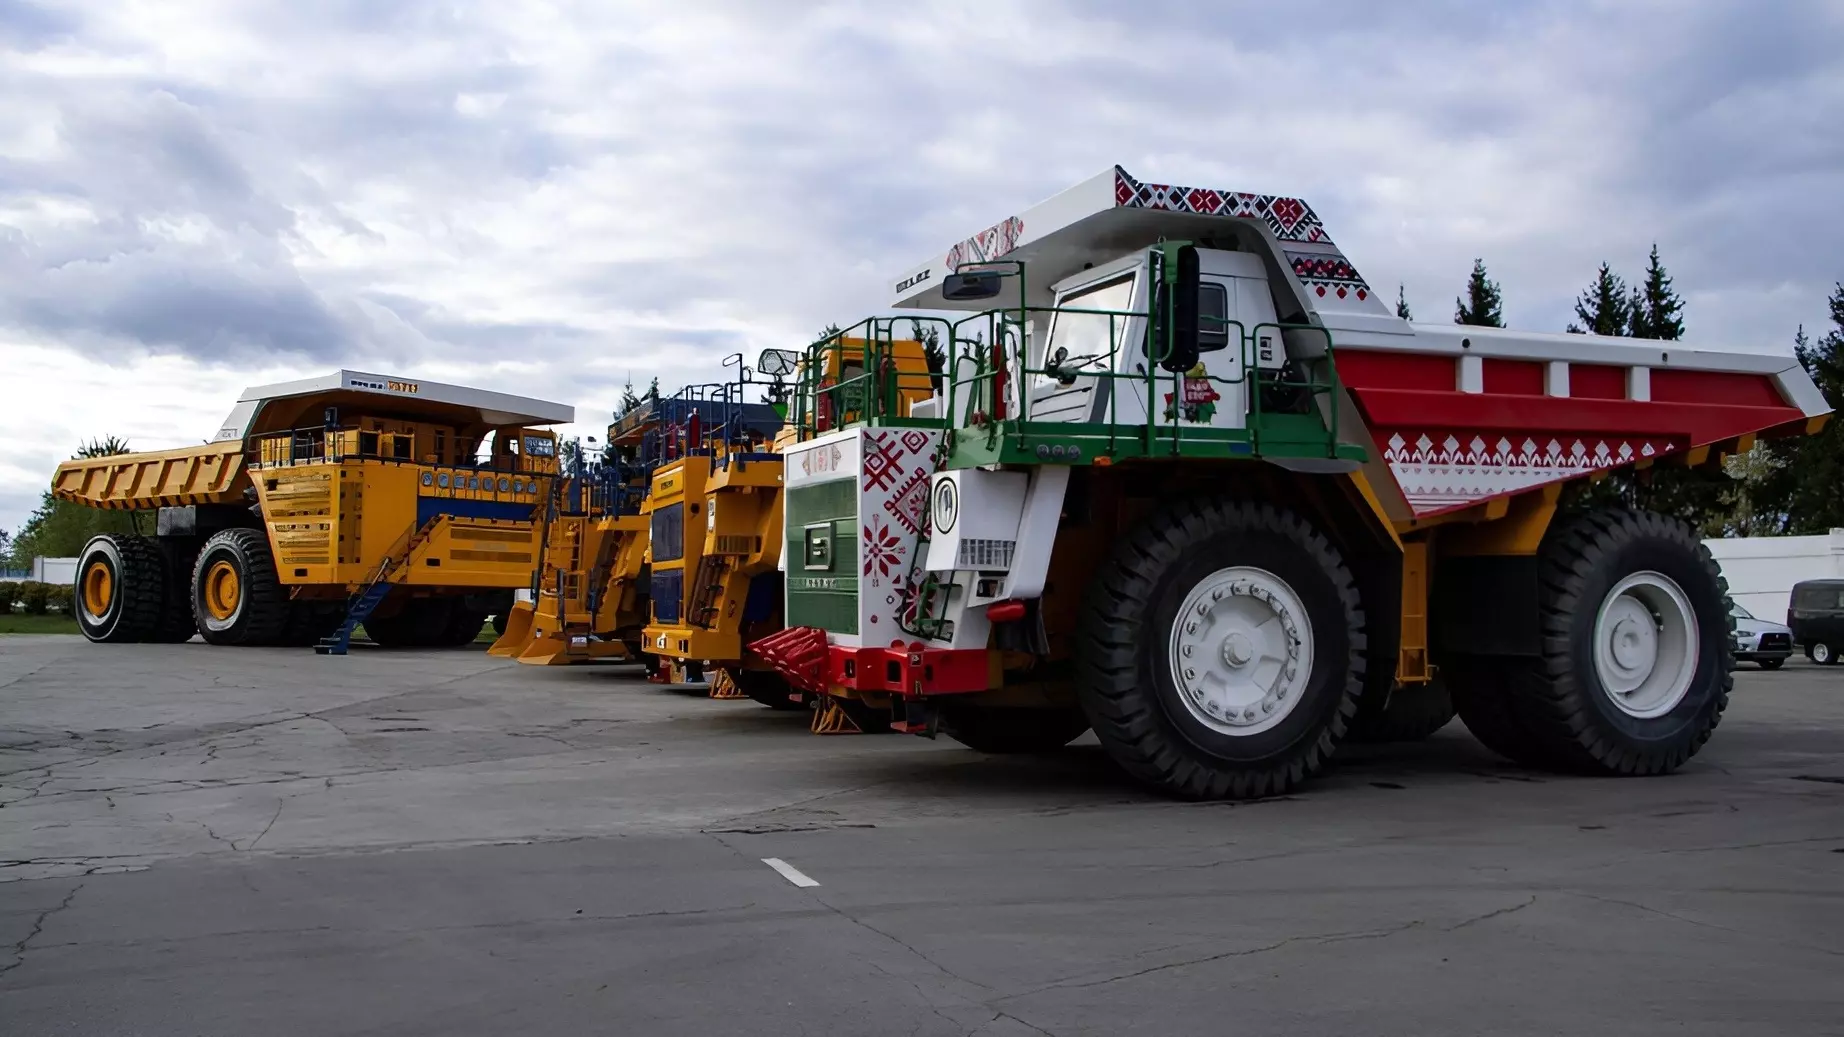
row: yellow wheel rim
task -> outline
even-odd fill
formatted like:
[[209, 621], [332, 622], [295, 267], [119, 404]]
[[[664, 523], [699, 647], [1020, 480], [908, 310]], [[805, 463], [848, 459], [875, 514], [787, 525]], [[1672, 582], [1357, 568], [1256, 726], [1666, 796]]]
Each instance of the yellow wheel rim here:
[[112, 601], [114, 579], [112, 569], [104, 562], [100, 560], [94, 562], [86, 569], [82, 583], [82, 600], [85, 611], [92, 617], [100, 619], [107, 615]]
[[218, 560], [210, 566], [205, 575], [203, 590], [204, 605], [213, 618], [221, 621], [229, 619], [236, 614], [240, 601], [241, 592], [239, 575], [233, 563], [228, 560]]

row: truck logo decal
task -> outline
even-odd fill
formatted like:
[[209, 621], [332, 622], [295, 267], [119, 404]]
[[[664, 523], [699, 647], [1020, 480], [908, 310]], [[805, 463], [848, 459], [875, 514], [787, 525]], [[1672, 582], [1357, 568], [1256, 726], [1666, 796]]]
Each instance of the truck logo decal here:
[[348, 380], [348, 387], [412, 395], [419, 394], [419, 384], [414, 382], [388, 379], [381, 380], [358, 378], [354, 377]]

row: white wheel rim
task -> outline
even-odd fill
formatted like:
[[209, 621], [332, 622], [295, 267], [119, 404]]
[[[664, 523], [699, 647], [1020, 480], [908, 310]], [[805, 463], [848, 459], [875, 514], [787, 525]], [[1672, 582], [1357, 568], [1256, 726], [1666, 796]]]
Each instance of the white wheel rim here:
[[1822, 663], [1828, 661], [1830, 655], [1830, 651], [1827, 645], [1821, 643], [1814, 646], [1813, 651], [1813, 658]]
[[1283, 580], [1264, 569], [1232, 566], [1205, 576], [1188, 594], [1178, 612], [1169, 636], [1169, 664], [1182, 702], [1193, 717], [1212, 730], [1231, 736], [1249, 736], [1268, 730], [1282, 722], [1300, 702], [1311, 675], [1313, 638], [1310, 618], [1301, 599]]
[[1610, 590], [1597, 614], [1594, 631], [1594, 662], [1598, 679], [1615, 706], [1632, 717], [1649, 718], [1667, 714], [1683, 700], [1695, 676], [1699, 654], [1698, 622], [1687, 596], [1677, 583], [1659, 572], [1643, 571], [1627, 576]]

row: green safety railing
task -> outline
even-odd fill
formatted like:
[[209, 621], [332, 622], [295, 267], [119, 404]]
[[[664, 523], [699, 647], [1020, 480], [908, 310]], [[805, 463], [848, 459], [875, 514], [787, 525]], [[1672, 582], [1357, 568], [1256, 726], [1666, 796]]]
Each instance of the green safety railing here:
[[[1221, 332], [1226, 344], [1200, 353], [1200, 359], [1233, 355], [1239, 360], [1231, 374], [1174, 372], [1159, 366], [1172, 340], [1171, 315], [1160, 305], [1164, 252], [1154, 251], [1144, 310], [1025, 305], [1025, 272], [1023, 263], [1003, 262], [980, 265], [1016, 281], [1018, 305], [988, 309], [957, 319], [934, 317], [873, 317], [810, 344], [796, 382], [791, 419], [805, 438], [819, 433], [822, 406], [830, 428], [895, 422], [948, 429], [954, 437], [983, 436], [989, 449], [1008, 433], [1021, 450], [1033, 439], [1083, 431], [1108, 455], [1129, 448], [1140, 456], [1183, 455], [1190, 444], [1222, 443], [1227, 433], [1247, 442], [1249, 454], [1261, 455], [1264, 435], [1275, 436], [1269, 419], [1280, 414], [1312, 414], [1321, 418], [1323, 456], [1337, 457], [1340, 383], [1330, 331], [1313, 323], [1264, 322], [1249, 326], [1240, 321], [1200, 316], [1200, 333]], [[930, 377], [945, 406], [932, 420], [904, 416], [899, 405], [904, 376], [894, 370], [894, 342], [924, 338], [931, 330], [946, 356], [945, 370]], [[1028, 327], [1038, 319], [1072, 316], [1106, 318], [1106, 351], [1060, 358], [1050, 353], [1048, 335], [1034, 364]], [[1074, 386], [1086, 380], [1107, 402], [1097, 421], [1032, 423], [1043, 378]], [[1228, 427], [1184, 419], [1187, 382], [1208, 384], [1219, 397], [1240, 397], [1245, 419]], [[1297, 357], [1277, 371], [1259, 366], [1260, 339], [1271, 332], [1284, 356], [1287, 333], [1306, 333], [1324, 341], [1320, 357]], [[1142, 415], [1123, 423], [1122, 403], [1137, 398]], [[1279, 437], [1296, 453], [1315, 445]], [[1278, 405], [1289, 395], [1298, 402], [1293, 408]]]

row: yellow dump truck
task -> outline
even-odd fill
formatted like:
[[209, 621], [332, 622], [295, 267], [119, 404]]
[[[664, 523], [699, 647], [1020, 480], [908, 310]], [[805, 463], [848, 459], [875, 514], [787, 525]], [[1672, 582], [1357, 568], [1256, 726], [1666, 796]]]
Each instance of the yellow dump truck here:
[[211, 441], [196, 447], [74, 460], [61, 465], [53, 479], [54, 497], [94, 507], [152, 513], [154, 535], [105, 534], [92, 539], [79, 555], [75, 614], [83, 634], [97, 642], [182, 641], [199, 632], [210, 643], [241, 645], [310, 644], [340, 654], [357, 625], [383, 646], [436, 646], [473, 641], [488, 614], [509, 609], [513, 590], [529, 585], [542, 542], [541, 508], [548, 502], [558, 463], [555, 435], [541, 426], [573, 421], [573, 407], [490, 391], [343, 370], [327, 376], [247, 389]]
[[[750, 383], [747, 370], [736, 383], [689, 388], [673, 401], [687, 412], [677, 420], [677, 454], [654, 470], [649, 501], [651, 553], [651, 621], [644, 630], [648, 649], [677, 679], [696, 678], [706, 664], [718, 670], [713, 679], [773, 708], [807, 708], [809, 698], [745, 646], [782, 628], [784, 450], [839, 423], [855, 422], [876, 397], [881, 410], [908, 416], [910, 405], [930, 398], [933, 388], [925, 348], [920, 340], [897, 338], [888, 322], [859, 335], [833, 334], [812, 348], [809, 360], [789, 350], [766, 350], [752, 373], [778, 379], [796, 374], [819, 387], [820, 411], [804, 424], [787, 424], [770, 404], [741, 402]], [[887, 710], [867, 710], [854, 698], [844, 703], [857, 730], [887, 726]]]
[[641, 629], [647, 619], [648, 477], [658, 459], [663, 402], [649, 400], [621, 415], [608, 427], [606, 455], [592, 459], [579, 451], [562, 472], [552, 506], [545, 515], [544, 546], [533, 582], [531, 602], [516, 602], [489, 654], [533, 665], [563, 665], [600, 660], [638, 661], [642, 656]]

